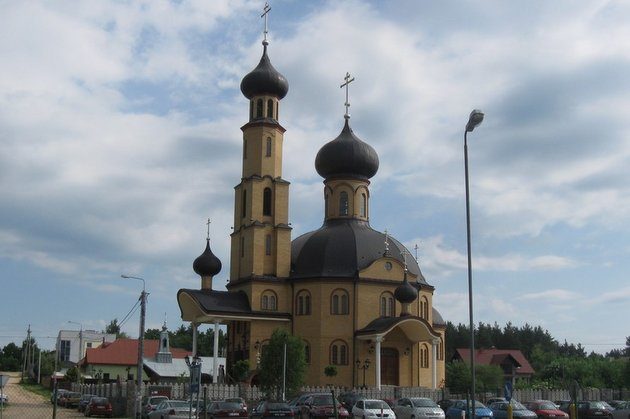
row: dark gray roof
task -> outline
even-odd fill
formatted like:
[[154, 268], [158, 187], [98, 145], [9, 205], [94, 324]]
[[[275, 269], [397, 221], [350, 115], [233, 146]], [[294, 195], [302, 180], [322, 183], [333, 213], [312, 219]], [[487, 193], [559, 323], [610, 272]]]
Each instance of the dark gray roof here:
[[241, 92], [249, 99], [255, 96], [267, 94], [276, 96], [280, 99], [284, 98], [288, 91], [288, 83], [285, 77], [276, 70], [271, 63], [267, 53], [267, 44], [263, 43], [264, 47], [263, 54], [257, 67], [245, 76], [241, 83]]
[[446, 326], [446, 323], [441, 315], [436, 308], [433, 307], [432, 309], [432, 313], [433, 325]]
[[209, 243], [209, 239], [207, 239], [206, 247], [203, 253], [198, 257], [197, 257], [193, 263], [193, 269], [198, 275], [202, 276], [213, 276], [219, 273], [222, 267], [221, 261], [212, 253]]
[[326, 179], [333, 178], [342, 178], [346, 177], [355, 178], [368, 179], [375, 175], [379, 166], [379, 160], [376, 151], [368, 144], [359, 139], [353, 132], [349, 125], [348, 119], [346, 119], [344, 127], [338, 137], [324, 145], [319, 151], [316, 157], [315, 164], [315, 168], [320, 175]]
[[[355, 219], [331, 219], [326, 221], [320, 229], [307, 233], [293, 240], [291, 252], [291, 278], [308, 278], [343, 277], [354, 278], [358, 272], [383, 256], [385, 249], [385, 234], [372, 229], [368, 222]], [[402, 252], [405, 247], [397, 240], [389, 236], [389, 256], [404, 263]], [[425, 280], [414, 258], [408, 258], [408, 271], [417, 276], [420, 283], [427, 285]]]
[[208, 289], [180, 289], [177, 296], [184, 291], [198, 302], [205, 312], [238, 314], [251, 313], [251, 308], [246, 293], [242, 291], [234, 292], [210, 290]]
[[377, 318], [373, 320], [367, 325], [363, 328], [355, 332], [356, 335], [368, 335], [377, 333], [381, 333], [393, 327], [399, 323], [403, 321], [410, 320], [414, 320], [423, 323], [428, 326], [429, 330], [433, 331], [432, 327], [423, 319], [419, 317], [410, 315], [408, 316], [395, 317], [393, 316], [385, 316]]

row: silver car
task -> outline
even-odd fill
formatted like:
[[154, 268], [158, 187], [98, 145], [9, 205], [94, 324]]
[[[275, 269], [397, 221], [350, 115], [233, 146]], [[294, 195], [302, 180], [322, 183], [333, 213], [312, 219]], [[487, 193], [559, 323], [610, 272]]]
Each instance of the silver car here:
[[[180, 418], [189, 418], [190, 403], [188, 401], [174, 400], [164, 400], [157, 405], [155, 409], [148, 414], [148, 418], [153, 419]], [[192, 409], [192, 414], [196, 416], [196, 410], [194, 405]]]
[[445, 419], [445, 412], [432, 400], [428, 398], [413, 397], [409, 398], [399, 398], [393, 408], [393, 410], [396, 415], [397, 419], [415, 419], [426, 418]]

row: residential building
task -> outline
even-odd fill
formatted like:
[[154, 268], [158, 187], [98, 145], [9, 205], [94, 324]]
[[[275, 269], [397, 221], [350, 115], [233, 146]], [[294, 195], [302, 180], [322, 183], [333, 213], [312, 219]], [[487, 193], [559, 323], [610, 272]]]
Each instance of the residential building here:
[[[474, 359], [476, 365], [495, 365], [499, 367], [503, 370], [505, 381], [510, 381], [514, 385], [517, 379], [521, 380], [529, 381], [535, 372], [533, 368], [522, 352], [516, 349], [500, 349], [493, 348], [489, 349], [476, 349]], [[462, 361], [468, 364], [470, 363], [470, 349], [464, 348], [458, 348], [455, 352], [452, 358], [453, 361]]]
[[85, 355], [86, 349], [98, 347], [104, 343], [109, 343], [116, 340], [116, 335], [99, 332], [92, 330], [60, 330], [56, 342], [58, 369], [65, 368], [77, 364], [81, 358]]

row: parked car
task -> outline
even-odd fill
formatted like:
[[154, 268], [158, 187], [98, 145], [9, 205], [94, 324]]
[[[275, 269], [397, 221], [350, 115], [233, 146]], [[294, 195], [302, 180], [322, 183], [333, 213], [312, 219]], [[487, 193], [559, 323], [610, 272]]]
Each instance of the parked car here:
[[608, 401], [608, 404], [612, 406], [615, 410], [619, 409], [623, 409], [629, 406], [626, 405], [630, 402], [621, 400], [610, 400], [612, 401]]
[[431, 399], [427, 398], [412, 397], [412, 398], [399, 398], [393, 408], [394, 413], [398, 419], [434, 418], [441, 419], [445, 419], [445, 414], [441, 407]]
[[338, 416], [346, 418], [350, 416], [348, 410], [342, 406], [340, 402], [333, 398], [332, 394], [325, 393], [323, 394], [317, 394], [309, 396], [301, 407], [301, 415], [302, 419], [314, 419], [319, 418], [328, 419], [335, 416], [334, 411], [336, 406]]
[[489, 407], [494, 403], [501, 402], [506, 402], [507, 400], [503, 397], [491, 397], [486, 400], [485, 404]]
[[0, 405], [3, 405], [8, 404], [9, 399], [7, 395], [5, 394], [1, 394], [0, 397]]
[[96, 416], [113, 417], [113, 411], [112, 406], [108, 398], [104, 397], [92, 397], [86, 406], [84, 412], [84, 416], [88, 417], [92, 416]]
[[618, 404], [616, 409], [612, 413], [613, 418], [616, 419], [630, 419], [630, 401], [626, 401], [626, 402]]
[[536, 413], [539, 419], [543, 419], [558, 418], [562, 419], [564, 418], [568, 418], [568, 414], [558, 409], [556, 405], [552, 402], [548, 400], [535, 400], [524, 403], [527, 408], [532, 411]]
[[232, 402], [241, 404], [244, 409], [248, 411], [248, 407], [246, 401], [241, 397], [234, 397], [232, 398], [227, 398], [223, 401], [230, 402]]
[[[462, 415], [462, 412], [465, 412], [465, 417], [468, 418], [469, 416], [468, 410], [472, 407], [471, 406], [467, 406], [473, 402], [467, 402], [467, 400], [456, 400], [449, 408], [445, 413], [446, 418], [451, 419], [461, 419]], [[489, 419], [494, 417], [492, 411], [479, 401], [475, 401], [475, 419]]]
[[60, 406], [72, 408], [70, 407], [76, 407], [81, 399], [82, 396], [81, 393], [75, 392], [64, 392], [59, 398], [58, 405], [59, 403]]
[[603, 402], [599, 401], [579, 401], [577, 404], [577, 409], [578, 415], [580, 419], [604, 419], [613, 417], [612, 412]]
[[511, 405], [512, 407], [512, 418], [531, 419], [535, 419], [538, 417], [536, 413], [528, 409], [522, 404], [513, 399], [509, 402], [505, 401], [493, 403], [490, 407], [491, 410], [495, 419], [508, 419], [508, 406]]
[[[160, 402], [153, 411], [149, 413], [148, 418], [152, 419], [183, 418], [188, 418], [191, 407], [190, 403], [188, 401], [176, 400], [165, 400]], [[196, 410], [195, 406], [192, 406], [192, 414], [196, 416]]]
[[355, 392], [351, 391], [350, 392], [346, 392], [342, 393], [338, 396], [338, 399], [342, 404], [348, 411], [351, 411], [356, 402], [359, 400], [365, 399], [365, 397]]
[[442, 399], [437, 402], [438, 405], [445, 413], [451, 405], [457, 400], [453, 399]]
[[[59, 400], [62, 395], [67, 392], [69, 392], [69, 390], [65, 389], [57, 389], [57, 404], [59, 404]], [[51, 394], [50, 399], [51, 403], [54, 403], [54, 399], [55, 395], [54, 390]]]
[[77, 406], [79, 412], [84, 412], [86, 406], [89, 402], [92, 397], [96, 397], [96, 395], [92, 394], [83, 394], [80, 399]]
[[157, 405], [163, 401], [169, 400], [169, 398], [165, 396], [155, 395], [157, 396], [152, 396], [144, 397], [143, 400], [141, 409], [142, 409], [142, 418], [148, 418], [148, 414], [152, 411], [156, 409]]
[[207, 414], [207, 417], [211, 419], [232, 418], [247, 418], [248, 416], [247, 410], [243, 407], [241, 403], [235, 402], [217, 401], [213, 401], [206, 406], [204, 410]]
[[374, 418], [378, 417], [379, 418], [396, 419], [396, 415], [389, 405], [385, 401], [376, 399], [360, 399], [362, 400], [357, 400], [351, 411], [353, 417], [363, 419]]
[[294, 419], [294, 414], [291, 408], [288, 403], [284, 402], [266, 401], [262, 401], [252, 409], [250, 413], [250, 419]]
[[304, 393], [292, 399], [289, 403], [288, 403], [295, 416], [299, 416], [301, 413], [301, 409], [305, 402], [312, 396], [316, 394], [322, 394], [324, 395], [329, 393]]

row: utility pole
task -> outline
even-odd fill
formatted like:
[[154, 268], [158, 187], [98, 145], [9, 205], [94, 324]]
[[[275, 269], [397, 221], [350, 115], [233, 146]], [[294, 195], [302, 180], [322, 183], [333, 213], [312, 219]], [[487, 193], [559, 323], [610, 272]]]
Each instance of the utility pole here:
[[21, 375], [22, 382], [24, 379], [24, 375], [27, 370], [29, 364], [28, 363], [29, 357], [30, 343], [31, 339], [30, 338], [31, 332], [30, 323], [28, 326], [27, 334], [27, 338], [24, 347], [23, 360], [22, 377]]
[[140, 419], [142, 407], [142, 390], [143, 358], [144, 336], [146, 309], [146, 299], [145, 282], [144, 278], [125, 275], [121, 275], [122, 278], [129, 279], [135, 279], [143, 281], [143, 288], [140, 297], [141, 306], [138, 349], [137, 372], [137, 382], [136, 399], [134, 417]]

